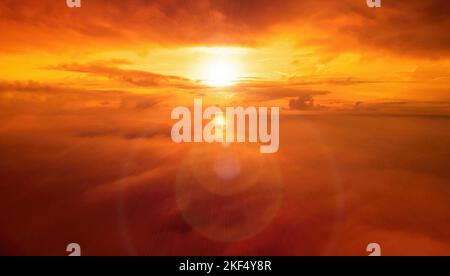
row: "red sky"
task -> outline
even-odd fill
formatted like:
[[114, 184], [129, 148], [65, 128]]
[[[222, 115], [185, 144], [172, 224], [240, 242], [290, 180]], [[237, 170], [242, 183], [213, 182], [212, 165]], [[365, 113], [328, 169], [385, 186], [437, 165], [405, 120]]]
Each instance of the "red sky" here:
[[[381, 9], [368, 9], [364, 0], [322, 1], [232, 1], [218, 0], [116, 1], [82, 0], [82, 9], [68, 9], [63, 1], [4, 1], [0, 3], [0, 208], [0, 255], [66, 255], [65, 246], [72, 242], [80, 243], [85, 255], [364, 255], [367, 244], [377, 241], [386, 255], [449, 255], [449, 155], [450, 77], [449, 2], [442, 0], [384, 0]], [[192, 104], [194, 98], [203, 98], [205, 105], [232, 106], [280, 106], [280, 151], [272, 155], [261, 155], [256, 145], [232, 145], [228, 149], [215, 145], [174, 144], [170, 138], [170, 112], [175, 106]], [[240, 169], [235, 179], [224, 180], [217, 173], [217, 166], [230, 160]], [[209, 79], [219, 66], [231, 70], [226, 87], [213, 87]]]

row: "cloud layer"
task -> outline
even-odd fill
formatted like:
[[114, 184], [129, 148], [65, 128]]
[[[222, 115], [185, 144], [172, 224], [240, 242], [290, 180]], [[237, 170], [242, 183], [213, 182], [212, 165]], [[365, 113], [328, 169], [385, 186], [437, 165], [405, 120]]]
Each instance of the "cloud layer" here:
[[[449, 2], [442, 0], [384, 0], [382, 9], [368, 9], [364, 0], [283, 1], [175, 0], [83, 1], [82, 9], [67, 9], [63, 0], [22, 1], [2, 0], [0, 4], [0, 93], [0, 208], [0, 255], [64, 255], [67, 243], [79, 242], [85, 255], [124, 254], [161, 255], [364, 255], [368, 243], [379, 242], [385, 255], [449, 255], [449, 151], [450, 77]], [[262, 157], [257, 148], [247, 144], [224, 147], [220, 145], [173, 144], [170, 137], [172, 109], [177, 106], [192, 106], [193, 100], [200, 97], [207, 106], [281, 106], [280, 152]], [[233, 63], [241, 72], [233, 85], [226, 87], [209, 87], [201, 80], [203, 63], [212, 62], [217, 68], [223, 60]]]
[[[448, 117], [411, 117], [336, 115], [283, 115], [281, 127], [282, 146], [279, 153], [270, 157], [259, 156], [258, 149], [249, 145], [227, 148], [217, 146], [173, 145], [169, 136], [171, 123], [165, 98], [121, 92], [98, 92], [64, 90], [30, 83], [1, 85], [0, 147], [2, 154], [0, 176], [2, 180], [0, 206], [5, 212], [0, 220], [0, 241], [3, 254], [64, 255], [66, 243], [77, 241], [83, 246], [83, 254], [218, 255], [227, 254], [250, 255], [322, 254], [365, 255], [365, 246], [370, 242], [379, 242], [383, 247], [383, 254], [449, 254], [448, 218], [450, 211], [447, 202], [450, 191], [448, 187]], [[238, 178], [223, 179], [217, 170], [231, 160], [239, 169]]]
[[190, 2], [173, 0], [169, 1], [149, 1], [139, 0], [123, 1], [115, 0], [106, 2], [96, 0], [86, 1], [80, 10], [66, 9], [64, 1], [55, 2], [50, 0], [38, 1], [27, 0], [18, 2], [6, 0], [0, 4], [2, 38], [1, 49], [9, 51], [22, 51], [28, 49], [61, 49], [70, 45], [72, 49], [97, 46], [118, 45], [160, 44], [177, 46], [184, 45], [251, 45], [264, 44], [264, 40], [274, 34], [281, 32], [302, 43], [318, 47], [326, 45], [325, 50], [333, 52], [363, 49], [429, 58], [449, 57], [450, 41], [444, 30], [450, 28], [450, 21], [447, 16], [450, 6], [446, 0], [384, 1], [382, 9], [368, 9], [364, 0], [330, 1], [307, 1], [289, 0], [280, 2], [268, 0], [261, 1], [247, 0], [241, 1], [203, 0]]

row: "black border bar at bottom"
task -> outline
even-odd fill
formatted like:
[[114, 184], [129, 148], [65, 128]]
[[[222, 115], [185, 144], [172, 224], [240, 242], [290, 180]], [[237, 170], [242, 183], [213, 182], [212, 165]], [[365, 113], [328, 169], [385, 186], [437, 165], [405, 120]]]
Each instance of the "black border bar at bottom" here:
[[448, 258], [366, 257], [52, 257], [28, 257], [24, 258], [18, 257], [1, 257], [0, 264], [3, 270], [11, 269], [17, 273], [23, 269], [48, 273], [55, 272], [58, 276], [69, 272], [82, 275], [95, 273], [121, 275], [220, 275], [305, 275], [325, 273], [355, 272], [359, 275], [375, 273], [382, 276], [387, 272], [395, 272], [396, 270], [403, 275], [409, 271], [416, 273], [424, 272], [427, 276], [432, 268], [437, 268], [441, 266], [446, 270]]

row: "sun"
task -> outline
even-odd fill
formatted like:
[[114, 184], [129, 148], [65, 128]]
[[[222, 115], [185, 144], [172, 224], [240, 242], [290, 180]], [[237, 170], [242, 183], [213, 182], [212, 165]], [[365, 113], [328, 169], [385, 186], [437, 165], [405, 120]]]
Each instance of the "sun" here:
[[237, 68], [236, 64], [230, 60], [222, 59], [216, 59], [218, 60], [213, 60], [206, 63], [203, 70], [203, 74], [202, 81], [207, 85], [213, 87], [221, 87], [230, 86], [236, 83], [238, 79]]

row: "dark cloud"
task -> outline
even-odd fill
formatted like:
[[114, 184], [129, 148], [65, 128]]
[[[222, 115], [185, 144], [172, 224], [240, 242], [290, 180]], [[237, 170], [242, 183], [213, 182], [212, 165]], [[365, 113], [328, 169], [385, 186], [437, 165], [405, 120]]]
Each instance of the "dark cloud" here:
[[311, 96], [323, 96], [329, 94], [329, 91], [319, 90], [307, 89], [302, 86], [295, 83], [289, 82], [275, 82], [259, 81], [255, 80], [241, 83], [229, 89], [229, 92], [236, 93], [238, 97], [244, 101], [267, 101], [283, 99], [296, 97]]
[[266, 36], [271, 34], [274, 28], [288, 32], [293, 39], [304, 45], [309, 44], [333, 52], [340, 51], [368, 49], [382, 52], [430, 58], [449, 57], [450, 41], [445, 31], [450, 28], [448, 16], [450, 5], [447, 0], [418, 0], [404, 1], [384, 0], [382, 9], [368, 9], [364, 0], [326, 1], [258, 1], [252, 0], [236, 1], [210, 0], [189, 2], [183, 1], [148, 1], [140, 0], [103, 2], [96, 0], [87, 1], [80, 10], [66, 9], [64, 1], [56, 2], [51, 0], [37, 1], [7, 1], [0, 3], [2, 39], [1, 49], [12, 51], [21, 51], [34, 48], [47, 49], [69, 49], [84, 48], [80, 45], [90, 46], [111, 44], [120, 46], [142, 43], [176, 45], [216, 45], [237, 44], [254, 45], [264, 43]]
[[372, 114], [375, 116], [384, 116], [388, 115], [395, 116], [393, 115], [404, 116], [435, 116], [436, 118], [440, 117], [444, 118], [448, 118], [450, 111], [450, 102], [444, 101], [386, 101], [384, 102], [356, 102], [353, 108], [356, 114], [363, 113], [368, 114]]
[[316, 108], [314, 101], [314, 98], [310, 95], [303, 95], [305, 96], [300, 96], [296, 99], [292, 99], [289, 101], [289, 105], [290, 109], [295, 110], [312, 110]]
[[293, 77], [289, 79], [289, 83], [293, 85], [300, 85], [304, 86], [317, 85], [325, 85], [348, 86], [354, 85], [371, 84], [376, 84], [397, 83], [407, 83], [407, 81], [397, 81], [386, 79], [384, 80], [364, 79], [352, 77], [351, 76], [347, 77], [336, 78], [330, 77], [306, 76], [300, 77]]
[[78, 89], [59, 86], [52, 84], [45, 84], [40, 82], [32, 81], [25, 82], [19, 81], [14, 82], [0, 81], [0, 92], [48, 92], [52, 93], [57, 92], [66, 93], [75, 92], [80, 92], [80, 90]]
[[107, 77], [114, 80], [118, 80], [135, 86], [146, 87], [171, 87], [185, 89], [201, 89], [203, 86], [196, 82], [188, 79], [175, 76], [157, 74], [149, 72], [136, 70], [126, 70], [93, 62], [89, 64], [64, 64], [48, 67], [48, 69], [59, 70], [97, 75]]

